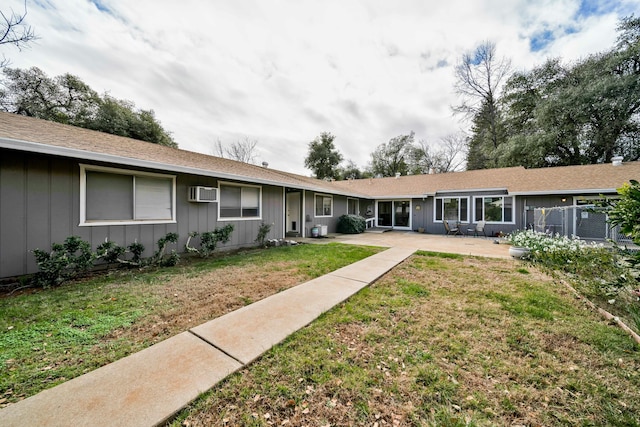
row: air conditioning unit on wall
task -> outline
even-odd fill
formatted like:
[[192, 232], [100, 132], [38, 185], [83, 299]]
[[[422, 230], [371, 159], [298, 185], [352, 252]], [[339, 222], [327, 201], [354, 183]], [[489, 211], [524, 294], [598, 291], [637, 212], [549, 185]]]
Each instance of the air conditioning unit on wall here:
[[189, 188], [188, 201], [193, 202], [217, 202], [217, 188], [213, 187], [193, 186]]

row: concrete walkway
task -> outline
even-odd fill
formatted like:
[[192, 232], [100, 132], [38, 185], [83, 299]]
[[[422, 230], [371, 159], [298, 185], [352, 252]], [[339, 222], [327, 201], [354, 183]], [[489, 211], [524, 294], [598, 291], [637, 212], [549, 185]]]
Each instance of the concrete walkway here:
[[390, 247], [387, 250], [318, 278], [279, 293], [198, 326], [146, 349], [9, 406], [0, 410], [0, 426], [152, 426], [161, 424], [228, 375], [244, 367], [291, 334], [309, 324], [323, 313], [348, 298], [380, 277], [419, 249], [425, 250], [497, 257], [508, 257], [508, 245], [495, 245], [493, 239], [433, 236], [411, 232], [387, 232], [389, 233], [332, 236], [325, 239], [311, 239], [313, 243], [340, 242], [354, 244]]

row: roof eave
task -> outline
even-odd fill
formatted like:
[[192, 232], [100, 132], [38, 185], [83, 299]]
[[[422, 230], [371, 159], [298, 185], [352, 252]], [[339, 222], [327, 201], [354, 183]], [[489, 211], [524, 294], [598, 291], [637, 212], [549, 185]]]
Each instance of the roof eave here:
[[308, 185], [300, 185], [289, 182], [263, 179], [228, 173], [166, 163], [138, 159], [127, 157], [51, 145], [7, 138], [0, 137], [0, 148], [4, 148], [21, 151], [59, 156], [85, 160], [96, 161], [114, 164], [180, 173], [184, 173], [215, 178], [286, 187], [319, 192], [328, 192], [339, 195], [354, 195], [347, 192], [331, 190], [323, 187]]

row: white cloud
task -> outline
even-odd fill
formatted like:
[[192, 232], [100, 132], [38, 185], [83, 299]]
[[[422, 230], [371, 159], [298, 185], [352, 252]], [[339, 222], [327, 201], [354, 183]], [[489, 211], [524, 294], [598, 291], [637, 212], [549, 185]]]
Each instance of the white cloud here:
[[[42, 40], [24, 52], [5, 51], [16, 67], [38, 66], [51, 76], [68, 72], [77, 75], [97, 91], [133, 101], [139, 108], [152, 109], [182, 148], [211, 154], [214, 141], [232, 142], [245, 137], [258, 140], [260, 158], [276, 168], [309, 174], [303, 165], [308, 143], [325, 130], [337, 136], [335, 143], [345, 157], [364, 167], [374, 147], [400, 134], [415, 130], [417, 139], [432, 141], [465, 127], [451, 114], [450, 105], [457, 103], [453, 89], [453, 68], [461, 55], [485, 40], [495, 41], [500, 55], [511, 58], [516, 69], [529, 69], [550, 56], [560, 56], [569, 61], [613, 46], [617, 19], [639, 7], [639, 0], [628, 0], [607, 3], [600, 11], [584, 15], [577, 0], [501, 0], [429, 2], [420, 0], [382, 1], [245, 0], [238, 2], [185, 0], [180, 2], [107, 0], [93, 3], [86, 0], [48, 1], [28, 2], [28, 20]], [[531, 52], [531, 38], [547, 33], [548, 41], [539, 51]], [[9, 0], [8, 6], [20, 11], [22, 0]]]

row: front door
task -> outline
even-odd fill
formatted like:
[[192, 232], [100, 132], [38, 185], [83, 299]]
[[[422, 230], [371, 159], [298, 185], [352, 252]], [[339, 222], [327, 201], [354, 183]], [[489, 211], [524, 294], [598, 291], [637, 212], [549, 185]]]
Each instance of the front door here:
[[292, 192], [286, 194], [286, 233], [298, 233], [298, 235], [301, 235], [300, 194], [299, 192]]

